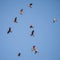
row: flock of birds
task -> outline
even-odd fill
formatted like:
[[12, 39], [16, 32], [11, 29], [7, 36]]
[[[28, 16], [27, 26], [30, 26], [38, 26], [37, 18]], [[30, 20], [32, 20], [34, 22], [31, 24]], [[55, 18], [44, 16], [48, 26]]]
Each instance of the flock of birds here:
[[[34, 53], [35, 54], [37, 54], [39, 52], [36, 50], [36, 46], [34, 44], [31, 49]], [[29, 28], [32, 29], [30, 36], [34, 36], [34, 31], [33, 27], [34, 29], [33, 25], [30, 25]], [[8, 34], [12, 32], [11, 27], [9, 27], [7, 33]], [[55, 18], [53, 18], [52, 23], [58, 22], [57, 21], [57, 19]], [[19, 12], [20, 16], [21, 15], [23, 14], [23, 10], [22, 8]], [[30, 3], [29, 2], [28, 7], [32, 8], [32, 3]], [[17, 23], [17, 17], [14, 18], [14, 23]], [[20, 51], [17, 55], [17, 56], [21, 56], [21, 52]]]

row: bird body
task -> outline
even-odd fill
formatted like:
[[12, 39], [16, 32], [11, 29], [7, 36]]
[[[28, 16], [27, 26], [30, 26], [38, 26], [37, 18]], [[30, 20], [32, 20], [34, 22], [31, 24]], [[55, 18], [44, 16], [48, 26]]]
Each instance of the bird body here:
[[33, 29], [30, 35], [33, 36], [34, 36], [34, 31]]
[[33, 28], [32, 24], [31, 26], [30, 24], [30, 28]]
[[38, 52], [36, 49], [34, 53], [37, 54]]
[[8, 33], [12, 32], [11, 29], [11, 28], [10, 26], [7, 32]]
[[53, 23], [57, 22], [57, 19], [55, 17], [52, 21]]
[[29, 2], [28, 7], [32, 8], [32, 3], [30, 3]]
[[17, 23], [17, 17], [14, 18], [14, 23]]
[[22, 54], [19, 52], [18, 55], [19, 56]]
[[21, 9], [19, 13], [22, 15], [23, 13], [23, 9]]
[[32, 52], [33, 50], [34, 54], [37, 54], [39, 52], [36, 50], [36, 46], [34, 44], [32, 47]]
[[36, 50], [34, 45], [33, 47], [32, 45], [32, 51]]

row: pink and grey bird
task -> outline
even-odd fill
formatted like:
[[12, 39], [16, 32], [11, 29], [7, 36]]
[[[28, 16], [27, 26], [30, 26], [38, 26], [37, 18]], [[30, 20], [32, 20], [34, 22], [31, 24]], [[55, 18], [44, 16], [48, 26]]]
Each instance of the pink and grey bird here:
[[22, 8], [19, 12], [19, 14], [23, 15], [21, 14], [23, 14], [23, 10]]
[[17, 23], [17, 17], [14, 18], [14, 23]]
[[30, 3], [29, 2], [28, 7], [32, 8], [32, 3]]
[[33, 51], [37, 50], [35, 48], [35, 46], [36, 45], [32, 46], [32, 51]]

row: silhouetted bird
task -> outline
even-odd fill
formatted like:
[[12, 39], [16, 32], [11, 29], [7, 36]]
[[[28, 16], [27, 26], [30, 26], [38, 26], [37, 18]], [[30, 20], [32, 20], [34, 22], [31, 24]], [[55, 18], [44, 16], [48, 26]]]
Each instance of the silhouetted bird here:
[[20, 54], [22, 53], [18, 53], [18, 56], [22, 55]]
[[39, 53], [37, 52], [39, 51], [35, 50], [35, 54]]
[[31, 35], [32, 36], [34, 36], [34, 30], [32, 30]]
[[52, 21], [53, 23], [57, 22], [57, 19], [55, 17]]
[[11, 28], [10, 26], [7, 32], [8, 33], [12, 32], [11, 29]]
[[33, 28], [32, 24], [31, 26], [30, 24], [30, 28]]
[[32, 51], [36, 50], [34, 45], [33, 47], [32, 45]]
[[32, 8], [32, 3], [30, 3], [29, 2], [28, 7]]
[[23, 10], [22, 8], [19, 12], [22, 16], [23, 13]]
[[17, 17], [14, 18], [14, 23], [17, 23]]

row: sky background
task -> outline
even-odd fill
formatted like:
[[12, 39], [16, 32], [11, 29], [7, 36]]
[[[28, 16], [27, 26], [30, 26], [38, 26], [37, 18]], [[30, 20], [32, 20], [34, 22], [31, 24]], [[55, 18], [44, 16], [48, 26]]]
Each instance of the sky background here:
[[[60, 60], [60, 0], [0, 0], [0, 60]], [[28, 27], [32, 24], [34, 26], [35, 36], [33, 37], [30, 36], [31, 31], [33, 31]], [[38, 54], [34, 54], [31, 50], [31, 48], [34, 44], [35, 45], [37, 50], [40, 52]], [[12, 29], [12, 33], [7, 34], [7, 31], [10, 26]], [[21, 15], [19, 14], [19, 10], [23, 8], [24, 9], [23, 11], [23, 15]], [[57, 18], [55, 19], [59, 20], [55, 23], [53, 23], [51, 22], [53, 18]], [[26, 5], [29, 3], [33, 3], [32, 8], [30, 8]], [[14, 23], [13, 21], [16, 16], [17, 18], [18, 23]], [[16, 55], [20, 52], [21, 52], [21, 56], [19, 57]]]

